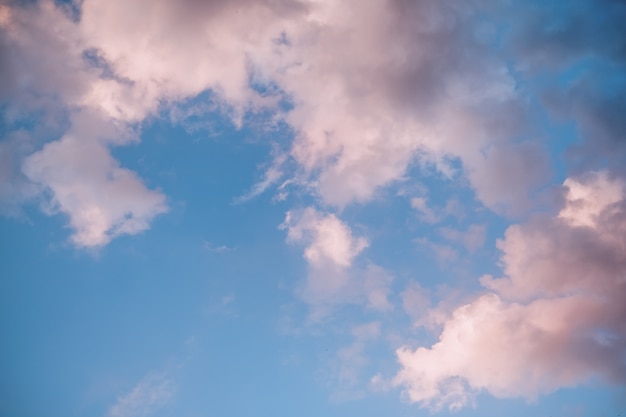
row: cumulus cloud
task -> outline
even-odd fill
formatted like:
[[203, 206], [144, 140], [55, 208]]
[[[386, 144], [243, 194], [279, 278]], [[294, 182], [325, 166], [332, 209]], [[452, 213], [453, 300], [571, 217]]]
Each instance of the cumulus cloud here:
[[[420, 157], [443, 167], [444, 158], [459, 158], [470, 166], [471, 171], [492, 173], [497, 178], [503, 176], [495, 173], [500, 167], [480, 161], [482, 148], [519, 132], [519, 120], [523, 117], [520, 105], [516, 101], [513, 78], [476, 35], [472, 13], [456, 2], [365, 1], [356, 6], [347, 3], [316, 2], [315, 15], [318, 28], [313, 27], [303, 34], [294, 33], [289, 54], [300, 54], [298, 61], [306, 64], [287, 68], [278, 80], [293, 97], [297, 107], [285, 119], [299, 131], [291, 153], [307, 171], [317, 175], [317, 189], [324, 202], [341, 207], [354, 201], [366, 201], [372, 198], [378, 188], [402, 179], [410, 163]], [[515, 204], [516, 195], [496, 192], [486, 205]], [[525, 176], [516, 176], [517, 191], [526, 191], [537, 183], [532, 177], [524, 187]], [[493, 185], [476, 181], [475, 186], [481, 191]]]
[[[563, 387], [570, 387], [598, 378], [617, 383], [626, 383], [626, 329], [624, 325], [626, 292], [626, 232], [626, 205], [623, 182], [601, 172], [586, 177], [566, 180], [568, 191], [565, 205], [557, 217], [538, 217], [525, 224], [511, 226], [499, 243], [505, 277], [500, 278], [484, 277], [480, 280], [489, 291], [468, 304], [457, 308], [445, 323], [438, 342], [429, 348], [402, 348], [396, 351], [401, 368], [393, 382], [404, 388], [410, 400], [438, 409], [444, 406], [457, 409], [469, 404], [477, 391], [485, 390], [498, 397], [524, 397], [532, 399]], [[405, 301], [410, 303], [412, 298], [408, 295]]]
[[[18, 155], [13, 165], [24, 165], [25, 178], [43, 187], [38, 188], [14, 175], [3, 174], [3, 199], [22, 202], [29, 188], [47, 190], [53, 211], [68, 214], [73, 232], [72, 241], [79, 246], [102, 246], [120, 234], [133, 234], [148, 228], [151, 220], [165, 210], [164, 198], [160, 193], [148, 190], [137, 176], [113, 159], [107, 148], [136, 141], [135, 127], [148, 116], [156, 113], [163, 105], [194, 97], [207, 90], [215, 91], [215, 98], [238, 124], [246, 109], [266, 105], [266, 100], [252, 89], [248, 78], [255, 72], [252, 56], [272, 47], [288, 19], [302, 8], [295, 1], [247, 2], [145, 2], [141, 3], [89, 1], [74, 5], [75, 14], [49, 0], [21, 5], [1, 5], [2, 43], [2, 101], [8, 104], [4, 116], [12, 123], [51, 117], [60, 120], [56, 140], [30, 156]], [[42, 147], [36, 141], [32, 147]]]
[[[550, 179], [549, 159], [529, 125], [535, 123], [527, 103], [542, 105], [560, 118], [574, 123], [581, 140], [574, 156], [584, 160], [579, 169], [605, 164], [611, 170], [565, 180], [565, 206], [556, 217], [539, 216], [527, 223], [510, 227], [498, 245], [502, 253], [503, 278], [483, 277], [481, 282], [489, 292], [455, 311], [446, 323], [439, 342], [430, 348], [400, 349], [397, 354], [403, 368], [395, 380], [413, 400], [434, 406], [460, 407], [471, 401], [472, 391], [484, 389], [498, 396], [534, 396], [597, 376], [615, 379], [624, 373], [624, 213], [623, 183], [614, 176], [624, 174], [626, 124], [624, 2], [615, 0], [566, 2], [379, 0], [218, 0], [86, 0], [75, 3], [75, 13], [51, 0], [34, 2], [10, 2], [0, 5], [0, 97], [3, 121], [10, 132], [0, 146], [0, 198], [5, 212], [37, 195], [47, 200], [47, 212], [67, 214], [74, 244], [83, 247], [101, 247], [117, 236], [145, 231], [156, 216], [167, 211], [166, 198], [116, 161], [109, 149], [138, 140], [141, 123], [165, 107], [199, 97], [209, 90], [216, 106], [240, 126], [247, 111], [269, 110], [273, 118], [287, 123], [294, 134], [293, 140], [240, 202], [254, 197], [283, 180], [302, 185], [330, 210], [372, 200], [380, 188], [405, 180], [412, 163], [425, 161], [450, 177], [450, 161], [459, 162], [465, 178], [483, 205], [501, 214], [520, 214], [533, 206], [533, 193]], [[388, 299], [391, 275], [380, 267], [355, 262], [369, 244], [335, 215], [311, 208], [289, 212], [283, 224], [288, 241], [302, 245], [309, 272], [301, 294], [311, 304], [359, 302], [381, 312], [393, 309]], [[440, 229], [444, 239], [474, 252], [484, 243], [485, 230], [476, 225], [466, 230]], [[428, 307], [418, 288], [405, 291], [402, 307], [414, 317]], [[410, 202], [426, 222], [437, 223], [443, 215], [418, 196]], [[550, 90], [536, 79], [559, 76], [574, 64], [579, 68]], [[444, 260], [458, 257], [454, 248], [421, 240]], [[46, 135], [23, 131], [34, 120], [50, 129]], [[500, 30], [501, 21], [513, 22], [510, 31]]]
[[332, 300], [345, 292], [350, 280], [350, 269], [353, 259], [369, 244], [364, 237], [354, 237], [351, 230], [333, 214], [323, 214], [312, 208], [307, 208], [300, 212], [288, 212], [281, 228], [287, 230], [287, 241], [295, 243], [305, 244], [304, 256], [310, 267], [310, 273], [303, 291], [305, 298], [312, 301]]
[[[280, 176], [294, 175], [327, 204], [339, 207], [372, 199], [381, 187], [403, 179], [410, 164], [419, 159], [434, 163], [445, 174], [446, 160], [458, 159], [478, 198], [489, 208], [510, 215], [527, 210], [532, 204], [532, 193], [551, 177], [544, 149], [528, 137], [525, 97], [516, 89], [517, 78], [493, 44], [498, 41], [497, 17], [520, 12], [515, 6], [497, 2], [360, 1], [356, 4], [316, 0], [283, 0], [212, 2], [159, 0], [138, 2], [85, 0], [73, 15], [50, 0], [44, 0], [33, 4], [2, 6], [3, 99], [14, 111], [61, 108], [71, 113], [86, 108], [108, 123], [136, 124], [171, 103], [189, 100], [208, 90], [238, 124], [246, 111], [269, 107], [293, 128], [296, 135], [289, 153], [301, 169], [289, 174], [272, 165], [262, 180], [244, 197], [254, 196], [275, 183]], [[592, 2], [583, 2], [564, 13], [557, 31], [543, 30], [561, 9], [532, 3], [514, 28], [509, 41], [520, 58], [518, 65], [527, 74], [552, 66], [545, 62], [572, 61], [592, 53], [610, 62], [624, 62], [618, 35], [610, 43], [591, 36], [579, 36], [574, 28], [582, 27], [584, 33], [594, 33], [600, 19], [580, 19]], [[551, 101], [565, 104], [567, 116], [576, 118], [585, 134], [608, 138], [605, 143], [617, 144], [623, 130], [618, 118], [622, 104], [618, 96], [612, 98], [583, 82]], [[619, 2], [612, 2], [610, 22], [625, 12]], [[285, 97], [294, 105], [287, 111], [276, 104]], [[255, 83], [263, 85], [263, 93], [255, 89]], [[119, 136], [116, 143], [125, 143], [129, 140]]]
[[[53, 132], [62, 137], [41, 147], [41, 140], [49, 139], [49, 135], [42, 135], [36, 131], [30, 132], [28, 144], [30, 155], [23, 152], [13, 158], [13, 164], [23, 173], [22, 177], [15, 175], [8, 179], [6, 188], [17, 190], [22, 194], [29, 190], [37, 190], [26, 194], [31, 198], [43, 191], [49, 201], [43, 205], [48, 213], [62, 212], [69, 217], [69, 225], [73, 230], [71, 241], [79, 247], [97, 247], [107, 244], [112, 238], [124, 234], [135, 234], [148, 228], [151, 220], [157, 215], [166, 211], [165, 197], [159, 192], [148, 190], [136, 174], [124, 168], [111, 156], [109, 147], [134, 141], [136, 137], [131, 125], [106, 113], [103, 101], [90, 104], [86, 98], [101, 83], [116, 83], [112, 79], [99, 77], [97, 68], [92, 67], [84, 58], [85, 43], [75, 24], [62, 9], [47, 1], [14, 7], [2, 6], [5, 17], [2, 27], [7, 54], [12, 70], [4, 81], [7, 85], [7, 110], [4, 115], [9, 125], [30, 124], [32, 119], [40, 120], [44, 125], [54, 126]], [[17, 199], [15, 190], [7, 199]], [[47, 118], [58, 119], [55, 123]]]
[[324, 318], [333, 306], [341, 304], [360, 304], [369, 309], [381, 312], [390, 311], [393, 307], [388, 298], [393, 277], [382, 268], [374, 264], [360, 262], [355, 265], [355, 260], [369, 244], [366, 238], [355, 236], [349, 227], [333, 214], [326, 214], [309, 207], [301, 211], [289, 211], [281, 228], [287, 231], [287, 242], [304, 245], [304, 255], [309, 267], [307, 278], [299, 293], [302, 298], [313, 307], [310, 319], [316, 320]]
[[151, 220], [157, 215], [167, 211], [165, 198], [161, 193], [149, 190], [133, 172], [123, 168], [111, 157], [107, 148], [96, 141], [84, 140], [68, 135], [58, 141], [49, 143], [40, 151], [28, 157], [24, 162], [23, 169], [28, 178], [34, 182], [45, 185], [51, 192], [50, 208], [52, 212], [61, 211], [69, 216], [69, 224], [73, 230], [72, 242], [79, 247], [96, 247], [105, 245], [114, 237], [125, 234], [135, 234], [147, 229]]
[[303, 241], [306, 245], [304, 256], [313, 267], [322, 267], [327, 265], [340, 268], [345, 268], [350, 266], [355, 256], [368, 246], [367, 240], [362, 237], [353, 237], [351, 230], [333, 214], [323, 214], [314, 209], [309, 207], [300, 212], [288, 212], [286, 216], [285, 221], [281, 227], [287, 230], [287, 240], [295, 242]]
[[[288, 155], [299, 164], [298, 181], [310, 187], [324, 202], [337, 207], [372, 199], [379, 188], [403, 179], [409, 165], [417, 159], [427, 159], [446, 172], [445, 159], [460, 158], [474, 187], [486, 206], [505, 212], [511, 207], [522, 206], [529, 191], [540, 184], [546, 175], [540, 148], [531, 145], [508, 145], [511, 139], [522, 134], [523, 106], [515, 93], [515, 80], [492, 47], [489, 32], [476, 23], [481, 3], [472, 4], [476, 9], [451, 1], [433, 2], [392, 0], [349, 3], [285, 0], [213, 2], [159, 0], [138, 2], [85, 0], [71, 17], [50, 0], [43, 0], [32, 5], [3, 7], [4, 50], [9, 58], [3, 81], [23, 107], [36, 107], [43, 97], [71, 113], [85, 107], [107, 122], [135, 125], [167, 104], [187, 100], [209, 90], [238, 124], [247, 110], [273, 108], [297, 133]], [[283, 174], [274, 165], [249, 195], [258, 194]], [[294, 106], [284, 111], [276, 103], [285, 96]], [[520, 160], [507, 156], [514, 152], [527, 155]], [[265, 85], [261, 94], [253, 84]]]

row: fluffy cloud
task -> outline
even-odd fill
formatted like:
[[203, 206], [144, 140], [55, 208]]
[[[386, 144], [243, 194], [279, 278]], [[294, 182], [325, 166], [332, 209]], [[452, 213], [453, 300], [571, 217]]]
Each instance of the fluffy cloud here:
[[[297, 183], [306, 183], [324, 202], [337, 207], [370, 200], [381, 187], [403, 179], [410, 164], [419, 159], [434, 163], [444, 173], [449, 171], [446, 161], [458, 159], [482, 203], [501, 213], [518, 213], [530, 208], [532, 191], [545, 184], [550, 175], [544, 149], [529, 139], [524, 95], [516, 88], [517, 78], [497, 47], [499, 18], [513, 14], [523, 17], [507, 40], [518, 57], [522, 75], [561, 67], [556, 62], [572, 62], [592, 53], [611, 62], [623, 63], [619, 41], [603, 42], [596, 37], [577, 36], [578, 22], [592, 2], [568, 9], [562, 16], [561, 32], [540, 30], [562, 9], [531, 4], [526, 12], [497, 1], [440, 2], [392, 0], [339, 3], [321, 0], [281, 0], [212, 2], [159, 0], [139, 2], [86, 0], [75, 7], [78, 12], [68, 17], [67, 10], [47, 0], [22, 6], [2, 6], [2, 73], [3, 98], [15, 114], [44, 107], [49, 115], [58, 107], [70, 112], [86, 108], [107, 123], [137, 124], [169, 103], [185, 101], [208, 90], [238, 124], [247, 111], [270, 107], [297, 132], [289, 154], [298, 163]], [[622, 126], [618, 116], [623, 103], [586, 81], [576, 87], [544, 98], [549, 108], [562, 108], [563, 117], [576, 117], [585, 136], [603, 137], [605, 155], [621, 143]], [[594, 33], [601, 19], [583, 20], [583, 32]], [[612, 2], [610, 23], [625, 12], [618, 2]], [[259, 186], [262, 190], [274, 181], [278, 171], [269, 172]], [[288, 112], [276, 106], [282, 96], [294, 105]]]
[[[118, 81], [99, 76], [100, 69], [85, 59], [85, 43], [75, 22], [71, 21], [62, 9], [47, 1], [10, 8], [2, 6], [4, 17], [2, 27], [10, 68], [3, 82], [7, 84], [8, 104], [4, 116], [9, 127], [27, 125], [36, 119], [59, 139], [41, 146], [41, 142], [50, 139], [50, 133], [42, 134], [40, 128], [27, 133], [22, 145], [30, 150], [30, 155], [23, 151], [13, 158], [13, 163], [23, 175], [14, 174], [6, 179], [4, 187], [14, 191], [3, 198], [9, 204], [29, 190], [43, 191], [48, 201], [44, 206], [48, 213], [62, 212], [69, 217], [69, 225], [73, 230], [71, 241], [78, 247], [98, 247], [106, 244], [114, 237], [125, 234], [135, 234], [148, 228], [151, 220], [157, 215], [166, 211], [165, 197], [159, 192], [148, 190], [136, 174], [122, 167], [110, 154], [109, 146], [125, 144], [136, 140], [136, 134], [126, 120], [114, 117], [106, 111], [106, 99], [90, 104], [87, 99], [101, 83]], [[32, 198], [37, 192], [30, 192], [26, 195]]]
[[[83, 1], [72, 16], [49, 0], [32, 4], [2, 8], [3, 54], [10, 58], [2, 74], [9, 101], [18, 103], [17, 111], [39, 107], [64, 109], [75, 122], [76, 112], [87, 109], [106, 123], [134, 125], [169, 103], [190, 99], [209, 89], [238, 124], [246, 111], [271, 107], [297, 132], [289, 154], [300, 166], [297, 182], [309, 185], [324, 202], [339, 207], [371, 199], [379, 188], [403, 179], [410, 163], [421, 157], [446, 170], [446, 159], [460, 158], [479, 197], [488, 206], [501, 211], [525, 205], [529, 190], [541, 184], [547, 172], [538, 146], [508, 144], [522, 133], [523, 106], [515, 93], [515, 81], [491, 46], [493, 33], [477, 24], [480, 2], [476, 9], [450, 1], [435, 2], [394, 0], [351, 3], [285, 0], [218, 2], [180, 1]], [[286, 97], [294, 106], [287, 112], [276, 107], [279, 97]], [[123, 137], [109, 137], [108, 141], [123, 144], [129, 140]], [[527, 157], [520, 160], [506, 156], [521, 152]], [[264, 93], [254, 90], [260, 84]], [[272, 182], [275, 173], [266, 176]], [[54, 193], [54, 187], [43, 184]]]
[[[366, 201], [372, 198], [378, 188], [402, 179], [410, 163], [421, 157], [445, 169], [445, 158], [460, 158], [474, 174], [503, 178], [500, 165], [484, 163], [480, 149], [518, 133], [522, 112], [514, 92], [514, 80], [491, 52], [486, 40], [482, 42], [477, 35], [473, 13], [454, 2], [365, 1], [358, 4], [315, 2], [315, 26], [290, 36], [291, 45], [285, 52], [296, 56], [301, 65], [286, 68], [278, 77], [279, 83], [293, 98], [296, 106], [287, 116], [287, 121], [299, 131], [291, 154], [317, 181], [317, 190], [324, 201], [340, 207], [355, 201]], [[485, 203], [491, 205], [508, 205], [516, 203], [516, 194], [496, 193]], [[515, 176], [516, 190], [527, 192], [537, 181], [533, 178], [524, 186], [525, 176]], [[473, 185], [486, 195], [492, 184], [476, 181]], [[535, 163], [536, 172], [543, 173], [543, 167]]]
[[304, 242], [307, 246], [303, 255], [313, 267], [323, 267], [328, 266], [340, 268], [346, 268], [350, 266], [354, 257], [367, 247], [367, 240], [362, 237], [353, 237], [351, 230], [333, 214], [322, 214], [312, 208], [307, 208], [301, 212], [288, 212], [285, 221], [281, 227], [287, 230], [287, 240], [295, 242]]
[[311, 318], [315, 320], [323, 318], [334, 305], [349, 303], [360, 304], [370, 309], [383, 312], [393, 309], [393, 305], [389, 302], [388, 298], [393, 277], [381, 267], [370, 263], [365, 265], [361, 262], [355, 266], [355, 260], [368, 245], [368, 241], [363, 237], [354, 236], [350, 228], [333, 214], [323, 214], [312, 208], [307, 208], [301, 211], [289, 211], [281, 228], [287, 231], [287, 242], [304, 245], [304, 256], [309, 266], [308, 276], [304, 285], [299, 291], [301, 297], [313, 307]]
[[438, 342], [430, 348], [401, 348], [397, 352], [401, 370], [394, 379], [395, 384], [404, 387], [411, 401], [436, 408], [446, 405], [454, 410], [468, 404], [476, 391], [485, 390], [498, 397], [534, 397], [564, 387], [573, 386], [597, 377], [613, 382], [625, 383], [626, 328], [622, 318], [626, 316], [626, 282], [624, 278], [626, 271], [626, 204], [623, 181], [609, 178], [605, 173], [596, 173], [581, 179], [569, 179], [565, 182], [569, 189], [564, 207], [557, 217], [539, 217], [523, 225], [510, 226], [500, 245], [505, 276], [501, 278], [483, 277], [481, 281], [490, 291], [469, 304], [459, 307], [445, 323]]
[[99, 142], [81, 139], [70, 134], [59, 140], [48, 144], [40, 151], [30, 156], [25, 160], [23, 168], [25, 173], [33, 182], [43, 184], [51, 190], [52, 194], [50, 209], [54, 212], [60, 211], [69, 215], [69, 223], [73, 230], [72, 242], [79, 247], [97, 247], [107, 244], [112, 238], [124, 234], [135, 234], [147, 229], [151, 220], [157, 215], [167, 211], [165, 197], [160, 193], [148, 190], [137, 176], [132, 172], [119, 166], [118, 162], [111, 157], [107, 148]]
[[302, 295], [309, 301], [314, 303], [339, 298], [346, 292], [348, 284], [351, 278], [349, 269], [354, 258], [368, 245], [367, 240], [361, 237], [354, 237], [350, 229], [333, 214], [322, 214], [312, 208], [308, 208], [300, 212], [288, 212], [285, 221], [280, 227], [287, 230], [287, 241], [295, 243], [301, 243], [305, 245], [304, 256], [310, 267], [310, 273]]

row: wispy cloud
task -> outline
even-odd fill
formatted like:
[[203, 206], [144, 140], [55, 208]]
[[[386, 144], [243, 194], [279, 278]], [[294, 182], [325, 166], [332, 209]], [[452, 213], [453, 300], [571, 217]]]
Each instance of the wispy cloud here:
[[117, 401], [109, 410], [107, 414], [108, 417], [143, 417], [151, 415], [171, 402], [175, 394], [175, 384], [165, 375], [157, 373], [150, 373], [143, 378], [140, 382], [127, 393], [119, 397]]
[[287, 157], [284, 153], [275, 157], [270, 167], [266, 169], [261, 180], [254, 184], [249, 191], [235, 199], [234, 204], [240, 204], [249, 201], [263, 194], [266, 190], [280, 181], [284, 177], [285, 173], [283, 170], [282, 165], [287, 161]]
[[205, 251], [213, 253], [223, 253], [230, 252], [236, 250], [236, 248], [235, 247], [231, 247], [224, 245], [217, 245], [208, 241], [203, 241], [202, 246]]
[[381, 337], [381, 323], [377, 322], [370, 322], [364, 324], [356, 325], [351, 329], [352, 343], [339, 349], [336, 355], [338, 363], [336, 374], [336, 380], [337, 386], [332, 398], [339, 400], [355, 399], [364, 396], [367, 392], [367, 385], [368, 379], [364, 372], [365, 368], [370, 364], [371, 360], [367, 351], [371, 344]]

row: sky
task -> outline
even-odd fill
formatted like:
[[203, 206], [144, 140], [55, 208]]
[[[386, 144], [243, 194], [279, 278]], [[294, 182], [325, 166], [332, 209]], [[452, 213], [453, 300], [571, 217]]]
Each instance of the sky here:
[[230, 417], [299, 416], [608, 417], [626, 415], [626, 25], [626, 2], [617, 0], [43, 0], [0, 0], [0, 415], [10, 417]]

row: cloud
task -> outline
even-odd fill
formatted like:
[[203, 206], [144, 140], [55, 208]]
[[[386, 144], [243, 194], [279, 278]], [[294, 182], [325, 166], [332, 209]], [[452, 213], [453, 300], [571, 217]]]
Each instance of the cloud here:
[[143, 378], [134, 388], [124, 395], [118, 398], [117, 402], [110, 408], [107, 414], [108, 417], [143, 417], [151, 415], [169, 403], [173, 399], [175, 392], [173, 382], [161, 374], [155, 373], [150, 373]]
[[[503, 213], [523, 212], [529, 205], [529, 195], [549, 177], [542, 148], [526, 139], [524, 100], [515, 90], [515, 78], [493, 45], [495, 34], [481, 26], [480, 11], [491, 3], [462, 4], [452, 1], [431, 2], [395, 0], [340, 3], [329, 1], [264, 0], [252, 2], [248, 0], [209, 2], [160, 0], [139, 2], [86, 0], [71, 13], [49, 0], [25, 6], [2, 6], [3, 53], [9, 58], [1, 73], [9, 95], [4, 99], [17, 112], [44, 108], [49, 116], [59, 111], [74, 124], [84, 112], [95, 115], [94, 131], [109, 123], [131, 129], [165, 107], [199, 97], [203, 92], [212, 91], [212, 99], [240, 126], [246, 113], [265, 109], [290, 126], [295, 135], [288, 154], [299, 168], [284, 173], [281, 160], [266, 172], [265, 176], [242, 200], [256, 196], [285, 176], [336, 208], [373, 199], [380, 188], [405, 179], [409, 166], [418, 159], [431, 162], [444, 173], [450, 168], [444, 161], [459, 160], [478, 197], [486, 206]], [[127, 136], [107, 136], [107, 144], [121, 145], [132, 141]], [[288, 109], [280, 106], [281, 99], [291, 103]]]
[[[206, 90], [213, 90], [233, 111], [233, 118], [238, 119], [248, 106], [261, 99], [249, 86], [249, 77], [255, 66], [255, 56], [265, 54], [274, 46], [273, 39], [278, 38], [289, 18], [297, 17], [303, 8], [297, 1], [269, 1], [252, 2], [247, 0], [210, 2], [188, 1], [141, 1], [132, 3], [117, 0], [113, 1], [85, 1], [82, 6], [80, 28], [89, 44], [98, 49], [119, 76], [132, 81], [133, 85], [118, 91], [119, 83], [103, 82], [94, 88], [86, 101], [103, 103], [113, 117], [138, 120], [156, 108], [161, 100], [180, 100], [193, 97]], [[141, 19], [135, 18], [140, 11]]]
[[286, 155], [282, 154], [274, 158], [272, 165], [265, 170], [262, 179], [254, 184], [249, 191], [235, 199], [233, 203], [238, 204], [243, 203], [253, 199], [264, 193], [267, 189], [281, 180], [285, 174], [281, 166], [286, 162]]
[[546, 150], [534, 142], [515, 144], [498, 144], [491, 146], [482, 154], [475, 154], [464, 160], [470, 181], [475, 189], [478, 199], [486, 206], [498, 213], [518, 215], [527, 211], [533, 206], [530, 191], [537, 189], [546, 182], [550, 175], [549, 161]]
[[[318, 27], [310, 27], [303, 33], [287, 33], [291, 43], [285, 54], [298, 54], [296, 61], [306, 64], [289, 67], [277, 78], [280, 85], [292, 96], [296, 106], [285, 118], [299, 132], [292, 149], [292, 156], [314, 177], [320, 197], [327, 203], [341, 207], [356, 201], [365, 202], [373, 198], [377, 189], [403, 179], [409, 164], [419, 158], [440, 164], [444, 158], [460, 158], [471, 171], [493, 173], [498, 165], [479, 163], [481, 148], [517, 134], [522, 111], [515, 98], [513, 79], [484, 43], [476, 40], [472, 15], [463, 6], [453, 2], [365, 1], [356, 6], [318, 1], [314, 10]], [[487, 204], [514, 204], [515, 194], [494, 194]], [[515, 176], [517, 191], [524, 191], [536, 185], [536, 179], [530, 177], [528, 185], [523, 183], [526, 176]], [[481, 198], [492, 184], [476, 182]]]
[[[567, 150], [568, 164], [578, 172], [595, 169], [606, 164], [623, 175], [626, 155], [625, 140], [626, 130], [623, 115], [626, 110], [624, 74], [626, 67], [626, 29], [622, 23], [626, 17], [626, 4], [617, 0], [605, 0], [598, 2], [590, 0], [584, 0], [572, 3], [531, 1], [524, 3], [525, 7], [515, 11], [500, 9], [513, 22], [507, 42], [516, 60], [516, 66], [526, 79], [537, 84], [533, 88], [547, 110], [560, 121], [565, 121], [575, 126], [579, 140]], [[547, 85], [537, 79], [551, 79], [555, 81]]]
[[403, 310], [412, 320], [417, 321], [422, 320], [425, 316], [430, 308], [431, 304], [429, 293], [417, 283], [413, 281], [401, 294]]
[[574, 4], [555, 2], [533, 1], [526, 3], [523, 9], [517, 10], [519, 19], [513, 20], [514, 24], [512, 29], [511, 44], [517, 56], [522, 57], [525, 63], [524, 69], [531, 71], [566, 67], [577, 61], [591, 57], [601, 57], [624, 62], [625, 57], [626, 43], [624, 39], [625, 28], [621, 24], [626, 13], [626, 8], [621, 0], [603, 0], [599, 3], [592, 0], [579, 1]]
[[106, 146], [96, 141], [76, 137], [70, 133], [58, 141], [49, 143], [41, 150], [31, 155], [24, 161], [23, 170], [27, 177], [35, 183], [41, 184], [51, 191], [50, 212], [63, 212], [69, 216], [69, 224], [73, 230], [72, 242], [79, 247], [97, 247], [105, 245], [112, 239], [123, 234], [132, 235], [146, 230], [154, 217], [167, 211], [166, 199], [161, 193], [149, 190], [134, 173], [119, 166], [118, 162], [112, 158]]
[[599, 68], [589, 65], [581, 76], [564, 87], [550, 89], [543, 94], [543, 103], [558, 119], [574, 123], [581, 141], [573, 146], [568, 153], [570, 164], [580, 172], [606, 164], [614, 171], [625, 174], [626, 152], [626, 123], [622, 116], [626, 110], [626, 84], [623, 79], [623, 74], [626, 67], [626, 57], [619, 63], [598, 64]]
[[362, 237], [353, 237], [351, 230], [333, 214], [323, 214], [310, 207], [300, 212], [291, 211], [287, 213], [285, 220], [281, 227], [287, 231], [287, 240], [293, 242], [303, 242], [306, 246], [303, 257], [314, 267], [330, 266], [342, 269], [350, 266], [355, 256], [368, 246], [367, 240]]
[[427, 223], [433, 224], [439, 222], [440, 218], [435, 212], [428, 204], [427, 198], [422, 197], [415, 197], [410, 200], [411, 207], [418, 211], [421, 220]]
[[208, 241], [203, 241], [202, 246], [205, 251], [213, 253], [223, 253], [230, 252], [236, 250], [236, 248], [235, 247], [231, 247], [224, 245], [217, 245], [212, 243]]
[[606, 171], [597, 171], [587, 173], [581, 180], [569, 178], [563, 183], [567, 189], [566, 198], [567, 204], [564, 209], [560, 211], [559, 217], [566, 220], [569, 223], [575, 226], [585, 226], [592, 227], [598, 222], [598, 217], [603, 211], [607, 207], [622, 200], [625, 196], [625, 192], [623, 184], [618, 180], [610, 178]]
[[453, 229], [449, 227], [442, 227], [438, 229], [439, 232], [443, 238], [453, 243], [461, 244], [470, 253], [474, 252], [482, 247], [485, 243], [487, 229], [485, 224], [471, 224], [465, 231]]
[[625, 383], [626, 328], [623, 322], [626, 312], [626, 282], [624, 278], [626, 271], [626, 205], [623, 182], [602, 172], [586, 177], [566, 180], [568, 191], [565, 205], [557, 217], [538, 216], [525, 224], [511, 226], [499, 244], [505, 276], [501, 278], [483, 277], [480, 282], [490, 291], [471, 302], [456, 309], [445, 322], [438, 342], [429, 348], [401, 348], [396, 352], [401, 369], [393, 380], [395, 384], [404, 388], [410, 400], [437, 409], [446, 406], [457, 409], [469, 404], [477, 391], [485, 390], [497, 397], [525, 397], [531, 399], [564, 387], [571, 387], [597, 378], [616, 383]]
[[367, 381], [363, 374], [366, 367], [370, 364], [371, 360], [367, 351], [373, 342], [380, 338], [381, 332], [381, 322], [370, 322], [363, 324], [354, 326], [351, 331], [353, 339], [352, 343], [339, 349], [337, 353], [338, 365], [336, 378], [337, 380], [338, 390], [334, 395], [334, 399], [353, 399], [362, 397], [365, 393], [362, 384]]
[[[102, 246], [120, 234], [133, 234], [146, 229], [154, 216], [167, 211], [162, 194], [146, 189], [137, 175], [119, 166], [108, 150], [108, 146], [123, 145], [137, 140], [137, 124], [169, 103], [190, 99], [207, 90], [215, 91], [215, 99], [237, 124], [247, 109], [266, 106], [274, 102], [254, 92], [248, 81], [253, 68], [251, 56], [273, 46], [272, 40], [280, 35], [282, 28], [269, 23], [285, 22], [299, 10], [298, 3], [285, 1], [251, 2], [179, 2], [169, 1], [134, 3], [90, 0], [76, 5], [76, 14], [68, 15], [68, 8], [57, 5], [52, 0], [45, 0], [30, 4], [1, 5], [2, 53], [2, 102], [7, 103], [5, 115], [15, 125], [33, 119], [56, 118], [60, 127], [56, 139], [31, 155], [15, 155], [15, 166], [24, 165], [27, 182], [14, 175], [3, 175], [3, 200], [11, 199], [18, 203], [35, 194], [28, 189], [47, 190], [52, 208], [49, 213], [62, 212], [68, 215], [73, 232], [72, 241], [79, 246]], [[258, 194], [267, 184], [251, 192]]]
[[2, 142], [0, 142], [0, 213], [5, 215], [14, 216], [19, 216], [21, 213], [21, 204], [36, 196], [39, 192], [38, 187], [30, 182], [21, 171], [21, 167], [18, 162], [26, 155], [32, 151], [30, 137], [26, 131], [18, 130], [7, 134]]
[[[480, 148], [500, 140], [503, 133], [510, 136], [518, 133], [514, 119], [521, 117], [513, 91], [513, 80], [486, 45], [474, 37], [474, 18], [454, 2], [438, 2], [368, 1], [356, 7], [324, 1], [212, 2], [210, 6], [191, 1], [175, 2], [160, 0], [157, 5], [88, 1], [83, 4], [79, 28], [85, 43], [95, 48], [121, 80], [130, 80], [132, 84], [113, 79], [97, 79], [80, 102], [97, 107], [114, 119], [139, 120], [156, 109], [159, 102], [182, 100], [211, 88], [231, 109], [235, 120], [250, 106], [274, 105], [275, 99], [257, 94], [248, 82], [251, 77], [269, 85], [274, 84], [295, 106], [282, 117], [297, 133], [290, 153], [324, 202], [341, 207], [356, 201], [367, 202], [378, 188], [402, 179], [409, 164], [417, 157], [437, 161], [446, 156], [463, 159], [471, 172], [493, 172], [498, 166], [480, 161]], [[537, 185], [538, 179], [512, 174], [519, 195]], [[514, 200], [518, 193], [500, 193], [502, 185], [485, 200], [487, 205], [499, 205], [498, 195]], [[493, 184], [475, 181], [479, 194]], [[142, 9], [142, 19], [128, 19], [138, 7]], [[501, 179], [506, 171], [492, 177]], [[545, 172], [536, 168], [537, 177]]]
[[310, 271], [305, 286], [302, 290], [303, 297], [311, 303], [319, 303], [325, 300], [329, 303], [333, 300], [342, 299], [349, 290], [348, 285], [351, 279], [350, 268], [354, 258], [368, 246], [367, 240], [362, 237], [355, 237], [350, 229], [333, 214], [323, 214], [310, 207], [299, 212], [289, 211], [281, 228], [287, 231], [287, 242], [305, 244], [304, 257], [309, 265]]
[[306, 281], [299, 290], [299, 294], [312, 308], [309, 319], [316, 321], [326, 317], [333, 306], [344, 304], [359, 304], [369, 309], [380, 312], [391, 311], [393, 307], [388, 298], [393, 277], [384, 269], [372, 263], [360, 263], [355, 265], [355, 259], [368, 247], [368, 241], [363, 237], [355, 236], [349, 227], [333, 214], [324, 214], [310, 207], [300, 211], [289, 211], [280, 229], [287, 230], [287, 242], [304, 245], [304, 257], [309, 265]]

